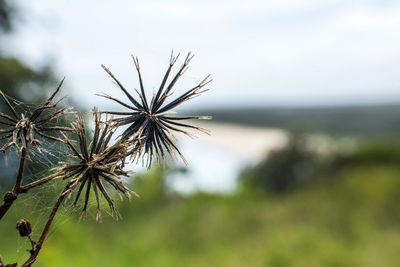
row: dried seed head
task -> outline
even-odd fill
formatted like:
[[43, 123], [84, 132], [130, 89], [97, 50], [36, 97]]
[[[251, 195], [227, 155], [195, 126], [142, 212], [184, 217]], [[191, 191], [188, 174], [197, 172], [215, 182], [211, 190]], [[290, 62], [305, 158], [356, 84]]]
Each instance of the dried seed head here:
[[136, 91], [140, 99], [138, 102], [116, 78], [109, 69], [102, 65], [103, 69], [109, 74], [128, 98], [132, 104], [127, 104], [117, 99], [107, 95], [99, 95], [116, 102], [129, 109], [127, 112], [102, 111], [102, 113], [120, 116], [117, 118], [109, 120], [117, 126], [130, 125], [122, 134], [122, 139], [128, 139], [135, 149], [128, 154], [148, 159], [146, 164], [149, 168], [155, 154], [158, 162], [165, 162], [165, 157], [167, 153], [173, 158], [177, 158], [175, 151], [186, 162], [183, 156], [178, 148], [172, 140], [173, 132], [179, 132], [191, 136], [184, 128], [190, 128], [209, 133], [205, 129], [181, 122], [193, 119], [209, 119], [212, 117], [202, 116], [191, 116], [181, 117], [168, 115], [172, 109], [186, 101], [208, 90], [202, 90], [202, 88], [211, 82], [208, 76], [190, 90], [175, 99], [168, 102], [166, 101], [171, 94], [172, 88], [187, 69], [189, 63], [193, 57], [189, 52], [182, 65], [171, 81], [167, 84], [170, 73], [179, 56], [174, 56], [172, 52], [171, 56], [169, 66], [158, 90], [149, 103], [146, 97], [140, 70], [138, 58], [132, 57], [138, 74], [140, 87], [140, 91]]
[[86, 185], [84, 205], [82, 212], [85, 214], [88, 204], [91, 187], [93, 190], [96, 198], [97, 206], [97, 220], [101, 220], [100, 202], [99, 197], [100, 194], [104, 196], [110, 207], [112, 215], [116, 215], [116, 219], [120, 216], [105, 186], [106, 183], [112, 186], [116, 191], [121, 193], [130, 198], [132, 192], [123, 183], [122, 176], [127, 176], [127, 172], [123, 170], [126, 155], [129, 148], [129, 144], [120, 139], [114, 145], [109, 145], [111, 139], [114, 131], [108, 124], [102, 122], [96, 110], [94, 110], [95, 124], [95, 129], [92, 142], [88, 145], [85, 126], [82, 117], [78, 117], [73, 132], [78, 137], [79, 148], [75, 148], [71, 141], [64, 135], [66, 145], [72, 153], [70, 157], [73, 161], [64, 163], [58, 170], [59, 171], [57, 175], [70, 180], [66, 188], [65, 193], [70, 193], [79, 185], [73, 205], [76, 205], [85, 186]]
[[[26, 114], [18, 114], [4, 93], [0, 89], [0, 96], [7, 106], [11, 114], [0, 113], [0, 118], [5, 120], [0, 120], [0, 125], [2, 125], [6, 128], [0, 130], [0, 140], [7, 140], [4, 146], [0, 148], [0, 151], [4, 153], [11, 147], [21, 150], [30, 144], [38, 149], [39, 151], [43, 150], [41, 142], [36, 138], [39, 136], [54, 141], [62, 142], [62, 140], [47, 134], [49, 132], [71, 131], [72, 129], [66, 127], [46, 126], [46, 123], [50, 122], [56, 118], [63, 116], [69, 113], [71, 108], [67, 107], [60, 109], [56, 109], [58, 102], [53, 102], [53, 99], [60, 90], [64, 80], [63, 79], [54, 93], [50, 97], [48, 100], [38, 107], [28, 116]], [[54, 110], [48, 115], [42, 118], [41, 116], [45, 110]]]
[[32, 227], [30, 222], [29, 221], [25, 219], [21, 219], [21, 220], [17, 222], [16, 229], [18, 229], [19, 233], [21, 237], [29, 236], [30, 235], [32, 231]]

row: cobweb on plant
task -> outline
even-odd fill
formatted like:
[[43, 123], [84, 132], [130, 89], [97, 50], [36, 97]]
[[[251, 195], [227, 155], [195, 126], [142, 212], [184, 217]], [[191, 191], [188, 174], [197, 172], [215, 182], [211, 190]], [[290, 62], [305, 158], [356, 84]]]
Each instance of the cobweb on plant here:
[[[7, 214], [5, 219], [16, 222], [22, 218], [29, 219], [34, 230], [32, 235], [33, 239], [37, 239], [58, 196], [62, 189], [63, 185], [62, 179], [59, 179], [33, 189], [26, 194], [20, 194], [17, 201]], [[69, 153], [64, 144], [44, 138], [36, 136], [46, 151], [41, 151], [33, 146], [29, 146], [27, 159], [24, 170], [23, 179], [23, 185], [45, 177], [52, 173], [51, 169], [57, 166], [58, 162], [64, 160], [66, 155]], [[3, 154], [0, 155], [0, 166], [1, 170], [0, 177], [0, 191], [3, 193], [11, 189], [15, 181], [17, 175], [20, 157], [20, 153], [17, 148], [12, 147], [7, 152], [7, 166]], [[17, 112], [29, 115], [37, 108], [37, 105], [26, 104], [18, 100], [7, 95], [9, 101]], [[17, 254], [19, 258], [23, 258], [26, 253], [26, 249], [29, 248], [29, 244], [25, 238], [18, 238]], [[68, 118], [58, 117], [51, 122], [57, 125], [63, 124], [69, 126], [74, 117], [70, 114]], [[62, 100], [57, 107], [63, 107], [70, 106], [67, 98], [63, 98], [60, 94], [64, 91], [62, 90], [54, 101]], [[56, 224], [63, 223], [67, 220], [65, 216], [59, 216], [56, 221]], [[53, 131], [50, 135], [60, 138], [60, 134]], [[0, 145], [1, 147], [7, 140], [1, 140]]]

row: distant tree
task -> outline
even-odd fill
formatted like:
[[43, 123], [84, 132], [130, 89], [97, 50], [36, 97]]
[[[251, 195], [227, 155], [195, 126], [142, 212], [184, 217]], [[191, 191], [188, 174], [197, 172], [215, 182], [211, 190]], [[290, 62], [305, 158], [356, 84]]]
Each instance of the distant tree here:
[[4, 0], [0, 0], [0, 31], [5, 32], [9, 32], [12, 28], [12, 22], [11, 24], [12, 19], [11, 18], [15, 12], [15, 9], [10, 5], [8, 1]]
[[293, 135], [286, 146], [281, 149], [273, 151], [264, 159], [260, 163], [253, 167], [249, 167], [243, 170], [240, 176], [242, 181], [246, 184], [274, 193], [284, 193], [307, 183], [316, 178], [316, 172], [321, 168], [316, 154], [307, 148], [304, 137], [297, 135]]
[[[11, 34], [15, 28], [15, 22], [21, 15], [18, 10], [14, 3], [13, 6], [10, 1], [0, 0], [0, 71], [0, 90], [13, 98], [15, 98], [31, 102], [38, 102], [45, 99], [48, 90], [51, 86], [56, 84], [49, 66], [43, 66], [33, 69], [14, 57], [7, 54], [7, 42], [4, 37]], [[0, 110], [3, 110], [3, 105], [0, 105]]]

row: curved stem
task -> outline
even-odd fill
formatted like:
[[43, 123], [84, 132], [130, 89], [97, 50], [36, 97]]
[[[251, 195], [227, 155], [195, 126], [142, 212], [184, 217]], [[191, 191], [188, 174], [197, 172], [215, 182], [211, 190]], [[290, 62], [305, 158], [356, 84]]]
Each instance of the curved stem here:
[[24, 168], [26, 160], [27, 154], [27, 147], [24, 147], [22, 150], [19, 167], [18, 173], [15, 184], [12, 190], [12, 191], [6, 193], [4, 197], [4, 201], [3, 205], [0, 206], [0, 220], [2, 219], [18, 196], [22, 181]]
[[57, 200], [48, 219], [39, 239], [31, 253], [31, 254], [30, 258], [20, 267], [28, 267], [32, 265], [35, 262], [38, 255], [44, 242], [51, 225], [58, 210], [64, 199], [69, 191], [69, 186], [67, 186]]

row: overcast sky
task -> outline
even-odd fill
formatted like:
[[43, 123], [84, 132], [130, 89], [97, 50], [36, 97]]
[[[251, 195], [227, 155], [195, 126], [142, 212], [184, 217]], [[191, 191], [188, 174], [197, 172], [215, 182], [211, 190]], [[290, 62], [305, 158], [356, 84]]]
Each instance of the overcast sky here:
[[150, 91], [158, 86], [168, 62], [171, 49], [183, 53], [191, 51], [196, 55], [189, 70], [177, 88], [177, 94], [194, 85], [208, 74], [212, 75], [211, 91], [193, 101], [194, 107], [227, 106], [233, 104], [245, 106], [256, 105], [276, 106], [281, 105], [293, 106], [362, 103], [400, 102], [400, 1], [298, 0], [276, 1], [259, 0], [235, 1], [231, 0], [175, 1], [156, 0], [150, 1], [112, 1], [88, 0], [84, 1], [51, 0], [19, 1], [27, 18], [12, 41], [11, 50], [30, 64], [34, 65], [49, 57], [53, 59], [56, 67], [55, 73], [57, 77], [67, 76], [66, 84], [71, 90], [69, 94], [90, 105], [105, 103], [93, 94], [100, 92], [122, 96], [99, 65], [107, 65], [127, 87], [132, 89], [138, 86], [131, 57], [132, 53], [138, 56], [141, 62], [145, 86]]

